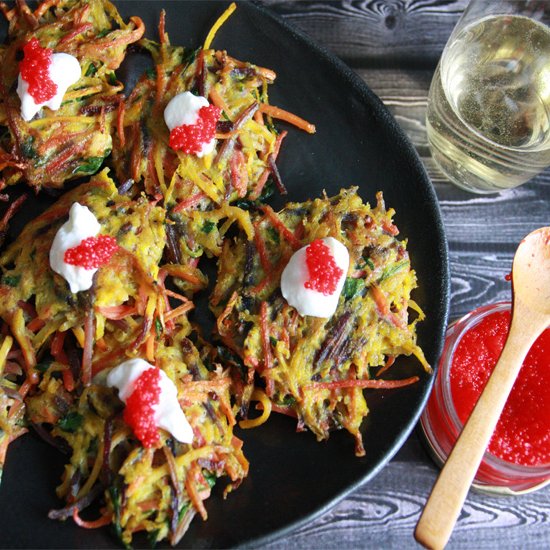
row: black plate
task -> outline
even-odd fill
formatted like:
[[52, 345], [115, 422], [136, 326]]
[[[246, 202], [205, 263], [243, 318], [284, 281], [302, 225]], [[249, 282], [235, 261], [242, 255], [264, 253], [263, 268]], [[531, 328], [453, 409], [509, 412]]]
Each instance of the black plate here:
[[[357, 185], [364, 200], [374, 204], [376, 191], [383, 190], [387, 205], [396, 209], [395, 219], [402, 236], [409, 238], [409, 251], [421, 285], [413, 295], [427, 314], [427, 320], [419, 325], [418, 339], [432, 365], [439, 356], [448, 312], [449, 278], [446, 240], [435, 193], [419, 159], [393, 117], [356, 74], [260, 6], [242, 3], [218, 33], [213, 46], [227, 50], [232, 56], [274, 69], [279, 76], [270, 90], [270, 102], [291, 111], [316, 124], [318, 132], [312, 137], [291, 128], [280, 155], [279, 168], [293, 201], [319, 196], [324, 188], [330, 196], [343, 187]], [[207, 502], [208, 522], [195, 518], [180, 546], [186, 547], [258, 546], [284, 534], [325, 511], [380, 471], [405, 441], [417, 421], [434, 379], [424, 374], [417, 385], [392, 391], [369, 391], [367, 397], [371, 413], [362, 426], [367, 457], [356, 459], [351, 435], [342, 432], [334, 433], [328, 442], [318, 444], [310, 433], [295, 433], [295, 421], [282, 417], [272, 417], [266, 426], [237, 434], [245, 440], [245, 451], [251, 463], [250, 474], [240, 488], [223, 501], [218, 490]], [[56, 451], [32, 436], [24, 436], [10, 447], [0, 493], [0, 546], [9, 547], [103, 548], [117, 546], [108, 529], [84, 531], [68, 520], [64, 525], [47, 519], [47, 511], [60, 505], [53, 490], [62, 473], [62, 461]], [[224, 2], [154, 2], [122, 1], [117, 4], [124, 17], [137, 13], [144, 19], [150, 37], [155, 38], [160, 7], [167, 10], [167, 27], [172, 43], [195, 47], [201, 44], [214, 20], [228, 4]], [[412, 359], [399, 359], [400, 378], [420, 373], [419, 364]], [[135, 78], [135, 67], [130, 62], [124, 74], [129, 81]], [[280, 207], [284, 201], [277, 198], [274, 206]]]

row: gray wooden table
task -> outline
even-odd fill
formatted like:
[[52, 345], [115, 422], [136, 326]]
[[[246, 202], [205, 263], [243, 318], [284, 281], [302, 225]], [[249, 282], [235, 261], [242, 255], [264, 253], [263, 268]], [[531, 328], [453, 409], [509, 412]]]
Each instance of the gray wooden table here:
[[[522, 187], [498, 195], [478, 196], [461, 191], [450, 183], [432, 162], [426, 138], [425, 115], [429, 83], [448, 36], [468, 2], [464, 0], [352, 0], [334, 2], [305, 0], [296, 1], [264, 0], [266, 5], [340, 58], [356, 71], [388, 107], [414, 144], [433, 182], [443, 215], [450, 249], [451, 287], [451, 319], [456, 318], [481, 305], [510, 298], [510, 284], [504, 278], [510, 271], [514, 251], [520, 240], [532, 230], [550, 223], [550, 169]], [[414, 548], [413, 530], [438, 471], [424, 451], [417, 433], [413, 433], [400, 452], [375, 479], [358, 490], [325, 515], [271, 544], [268, 548]], [[470, 493], [448, 548], [550, 548], [550, 486], [536, 493], [520, 497], [491, 497]]]

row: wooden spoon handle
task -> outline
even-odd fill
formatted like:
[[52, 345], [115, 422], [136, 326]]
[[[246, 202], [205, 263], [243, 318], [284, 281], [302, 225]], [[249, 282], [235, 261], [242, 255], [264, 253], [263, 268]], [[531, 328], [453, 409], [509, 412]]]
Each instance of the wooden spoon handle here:
[[434, 486], [415, 530], [415, 539], [427, 548], [439, 549], [445, 546], [450, 536], [475, 475], [524, 359], [531, 346], [545, 327], [545, 321], [533, 320], [522, 316], [519, 311], [515, 311], [509, 335], [499, 360], [469, 419], [465, 425]]

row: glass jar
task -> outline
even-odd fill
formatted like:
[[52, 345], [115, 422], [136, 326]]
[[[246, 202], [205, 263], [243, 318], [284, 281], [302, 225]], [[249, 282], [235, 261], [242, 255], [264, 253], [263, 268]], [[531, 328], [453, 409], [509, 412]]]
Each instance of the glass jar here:
[[[420, 420], [420, 424], [433, 459], [440, 466], [444, 463], [461, 431], [463, 426], [456, 411], [451, 392], [450, 373], [452, 362], [457, 346], [464, 334], [470, 330], [487, 316], [493, 313], [510, 310], [511, 302], [502, 302], [481, 307], [463, 317], [449, 326], [433, 390]], [[530, 466], [519, 465], [504, 461], [488, 452], [486, 452], [474, 480], [473, 487], [484, 492], [504, 494], [519, 494], [536, 490], [550, 483], [550, 465]]]

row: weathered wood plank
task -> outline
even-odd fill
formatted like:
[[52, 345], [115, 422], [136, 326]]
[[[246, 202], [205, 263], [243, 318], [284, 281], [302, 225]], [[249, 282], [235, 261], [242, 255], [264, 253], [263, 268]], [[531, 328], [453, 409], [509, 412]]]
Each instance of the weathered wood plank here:
[[[437, 475], [437, 469], [428, 461], [416, 438], [411, 438], [409, 446], [411, 450], [404, 460], [399, 456], [393, 461], [373, 480], [336, 506], [329, 513], [266, 547], [270, 550], [281, 548], [419, 548], [413, 538], [413, 532], [430, 489]], [[448, 545], [448, 549], [539, 548], [549, 547], [550, 527], [547, 521], [550, 512], [549, 491], [544, 490], [519, 497], [494, 497], [471, 492]]]
[[300, 1], [268, 0], [264, 3], [290, 22], [304, 30], [307, 34], [353, 66], [359, 64], [397, 65], [410, 64], [424, 68], [434, 67], [451, 31], [468, 2], [464, 0], [428, 0], [356, 1], [329, 2], [325, 1]]

